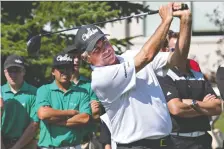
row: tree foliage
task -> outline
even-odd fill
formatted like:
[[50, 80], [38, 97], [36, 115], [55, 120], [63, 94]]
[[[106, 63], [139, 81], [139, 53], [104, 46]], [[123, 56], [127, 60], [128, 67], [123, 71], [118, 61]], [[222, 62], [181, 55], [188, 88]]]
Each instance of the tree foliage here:
[[[27, 72], [25, 79], [30, 83], [37, 86], [47, 83], [52, 80], [51, 73], [51, 69], [52, 57], [57, 53], [63, 50], [67, 45], [72, 44], [75, 34], [62, 33], [50, 35], [42, 37], [40, 53], [39, 57], [29, 57], [26, 50], [26, 43], [32, 36], [45, 33], [56, 31], [73, 27], [107, 20], [136, 13], [140, 13], [148, 10], [148, 8], [144, 8], [141, 4], [126, 2], [108, 2], [104, 1], [96, 2], [57, 1], [52, 2], [36, 1], [3, 1], [1, 9], [1, 32], [1, 58], [2, 65], [7, 55], [17, 54], [25, 57], [27, 65]], [[111, 42], [119, 47], [131, 44], [130, 40], [134, 37], [119, 40], [115, 39], [111, 39]], [[88, 77], [90, 73], [86, 64], [84, 64], [80, 72]], [[6, 82], [2, 70], [2, 84]], [[46, 29], [46, 25], [50, 26], [49, 30]], [[104, 27], [105, 23], [99, 26]], [[117, 52], [121, 54], [121, 51]]]
[[[222, 3], [222, 5], [217, 7], [217, 8], [212, 11], [214, 12], [210, 14], [206, 14], [206, 15], [210, 21], [211, 22], [212, 22], [219, 28], [219, 32], [220, 32], [222, 36], [221, 37], [217, 43], [218, 43], [218, 49], [216, 50], [217, 58], [214, 64], [213, 65], [214, 67], [221, 66], [219, 65], [224, 64], [224, 14], [223, 9], [224, 11], [224, 3]], [[215, 82], [215, 80], [216, 72], [211, 71], [211, 75], [212, 74], [210, 78], [209, 77], [210, 81]]]

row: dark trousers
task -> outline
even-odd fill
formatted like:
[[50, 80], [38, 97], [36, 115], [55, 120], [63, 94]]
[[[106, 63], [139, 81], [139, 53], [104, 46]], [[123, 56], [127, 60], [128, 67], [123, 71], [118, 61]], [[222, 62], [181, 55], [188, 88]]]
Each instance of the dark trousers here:
[[6, 148], [6, 149], [10, 148], [14, 146], [18, 140], [19, 139], [7, 139], [3, 138], [3, 140], [2, 140]]
[[207, 133], [206, 134], [198, 137], [187, 137], [171, 135], [171, 139], [172, 139], [174, 146], [175, 144], [175, 149], [212, 149], [211, 145], [212, 141], [212, 137]]
[[165, 137], [160, 139], [151, 140], [147, 139], [140, 140], [129, 144], [117, 144], [117, 149], [174, 149], [174, 147], [171, 140], [170, 136]]

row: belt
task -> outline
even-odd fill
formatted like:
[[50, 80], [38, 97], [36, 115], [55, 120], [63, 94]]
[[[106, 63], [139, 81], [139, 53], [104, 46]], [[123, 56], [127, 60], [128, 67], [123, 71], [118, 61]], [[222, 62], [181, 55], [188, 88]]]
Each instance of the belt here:
[[174, 132], [170, 134], [173, 135], [180, 136], [189, 137], [196, 137], [201, 136], [205, 134], [205, 132], [200, 131], [196, 131], [194, 132], [184, 133]]
[[41, 147], [41, 149], [81, 149], [81, 146], [79, 145], [75, 145], [77, 146], [72, 146], [58, 147]]
[[118, 142], [117, 146], [120, 147], [127, 147], [140, 146], [151, 147], [149, 148], [153, 147], [152, 148], [162, 147], [169, 146], [171, 143], [170, 136], [168, 136], [158, 139], [148, 139], [148, 138], [140, 140], [127, 144], [119, 144]]

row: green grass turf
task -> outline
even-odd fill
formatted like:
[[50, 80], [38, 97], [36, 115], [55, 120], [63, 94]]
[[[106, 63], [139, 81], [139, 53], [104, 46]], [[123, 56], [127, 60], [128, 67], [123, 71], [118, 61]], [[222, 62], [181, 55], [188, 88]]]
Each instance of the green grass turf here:
[[215, 128], [217, 128], [221, 130], [223, 134], [224, 132], [224, 113], [223, 111], [219, 118], [215, 123]]

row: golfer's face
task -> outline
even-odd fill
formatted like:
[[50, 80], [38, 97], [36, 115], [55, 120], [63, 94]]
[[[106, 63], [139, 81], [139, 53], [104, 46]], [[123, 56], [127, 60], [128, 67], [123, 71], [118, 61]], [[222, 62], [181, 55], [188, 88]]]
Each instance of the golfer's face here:
[[96, 66], [105, 66], [113, 64], [116, 62], [116, 59], [113, 47], [112, 47], [107, 38], [104, 37], [100, 39], [95, 46], [95, 47], [91, 53], [89, 54], [90, 56], [90, 60], [91, 64], [95, 65]]

